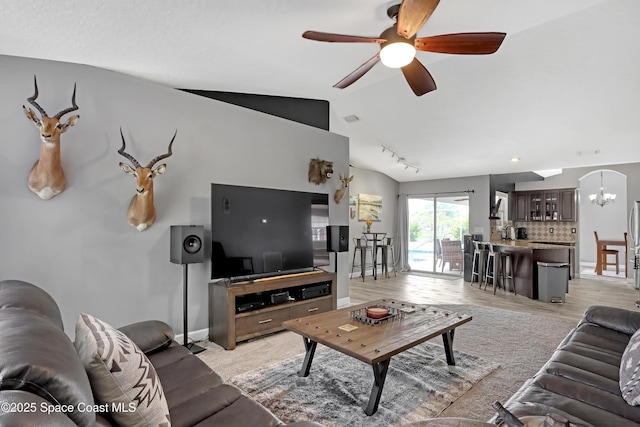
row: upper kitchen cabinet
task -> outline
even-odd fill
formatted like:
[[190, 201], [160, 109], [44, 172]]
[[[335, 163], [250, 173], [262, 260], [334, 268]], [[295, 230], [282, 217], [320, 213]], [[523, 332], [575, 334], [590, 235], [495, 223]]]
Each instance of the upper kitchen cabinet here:
[[529, 197], [528, 193], [524, 192], [515, 192], [510, 199], [512, 201], [511, 218], [515, 221], [525, 222], [528, 221], [529, 215], [528, 216], [529, 206]]
[[529, 221], [543, 221], [543, 202], [544, 192], [539, 192], [534, 191], [528, 192], [529, 198]]
[[510, 210], [512, 220], [521, 222], [538, 221], [544, 221], [551, 222], [555, 221], [574, 222], [577, 220], [576, 198], [576, 189], [559, 189], [555, 190], [513, 192], [510, 198], [511, 202]]
[[558, 204], [559, 200], [558, 191], [545, 191], [544, 196], [544, 221], [554, 221], [559, 219]]
[[577, 222], [577, 202], [576, 204], [577, 194], [576, 189], [564, 189], [559, 191], [559, 221], [570, 222]]

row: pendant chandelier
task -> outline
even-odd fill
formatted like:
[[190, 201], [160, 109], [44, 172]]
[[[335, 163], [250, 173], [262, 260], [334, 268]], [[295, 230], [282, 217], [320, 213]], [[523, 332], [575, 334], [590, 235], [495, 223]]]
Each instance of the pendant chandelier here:
[[592, 204], [596, 204], [602, 207], [609, 204], [615, 203], [616, 194], [608, 193], [604, 193], [603, 173], [602, 170], [600, 174], [601, 176], [601, 181], [600, 190], [599, 194], [592, 194], [588, 196]]

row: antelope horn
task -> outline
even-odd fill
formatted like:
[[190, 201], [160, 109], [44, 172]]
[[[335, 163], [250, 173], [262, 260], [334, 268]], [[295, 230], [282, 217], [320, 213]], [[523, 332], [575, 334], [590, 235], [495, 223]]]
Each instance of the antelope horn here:
[[122, 146], [118, 151], [118, 153], [128, 159], [136, 169], [141, 167], [137, 160], [134, 157], [129, 154], [125, 152], [126, 143], [122, 132], [122, 129], [120, 127], [120, 131], [122, 139]]
[[147, 166], [147, 168], [151, 168], [153, 165], [159, 161], [172, 155], [172, 145], [174, 141], [177, 134], [177, 128], [176, 130], [168, 148], [168, 152], [165, 154], [158, 156], [151, 160]]
[[37, 99], [38, 95], [38, 89], [36, 77], [34, 74], [34, 81], [35, 91], [33, 96], [28, 98], [27, 99], [29, 103], [33, 106], [40, 112], [42, 116], [47, 116], [47, 114], [43, 108], [36, 102], [34, 101]]
[[56, 119], [60, 119], [63, 115], [68, 113], [79, 109], [79, 108], [76, 104], [75, 100], [76, 92], [76, 83], [74, 83], [74, 89], [72, 97], [72, 107], [70, 108], [64, 109], [54, 116]]

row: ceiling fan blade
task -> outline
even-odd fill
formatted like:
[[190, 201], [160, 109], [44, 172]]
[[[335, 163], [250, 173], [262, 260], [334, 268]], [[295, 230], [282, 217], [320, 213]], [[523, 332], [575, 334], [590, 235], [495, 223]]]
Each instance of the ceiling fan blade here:
[[505, 33], [495, 32], [482, 32], [480, 33], [464, 33], [450, 34], [426, 37], [416, 39], [414, 45], [417, 50], [431, 52], [455, 54], [490, 54], [495, 52], [500, 46], [506, 35]]
[[398, 13], [397, 24], [398, 34], [408, 39], [414, 36], [429, 18], [439, 4], [439, 0], [403, 0]]
[[362, 77], [366, 73], [375, 65], [380, 61], [379, 53], [364, 63], [358, 68], [332, 87], [343, 89], [347, 87]]
[[314, 31], [305, 31], [302, 35], [302, 37], [308, 39], [317, 41], [330, 42], [348, 42], [375, 43], [382, 43], [386, 41], [386, 39], [375, 37], [358, 36], [337, 34], [320, 32]]
[[413, 91], [418, 96], [420, 96], [436, 89], [436, 84], [429, 72], [415, 57], [412, 62], [401, 68], [407, 82]]

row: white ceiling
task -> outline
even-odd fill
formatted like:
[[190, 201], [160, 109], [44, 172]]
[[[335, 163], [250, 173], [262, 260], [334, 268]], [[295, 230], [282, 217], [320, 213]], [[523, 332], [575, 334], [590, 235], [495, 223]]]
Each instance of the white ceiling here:
[[[397, 1], [367, 0], [237, 0], [233, 1], [187, 0], [63, 0], [52, 2], [25, 0], [3, 3], [0, 18], [0, 54], [87, 64], [136, 76], [171, 87], [322, 99], [331, 101], [331, 131], [350, 137], [351, 165], [385, 173], [400, 182], [440, 178], [634, 162], [640, 162], [640, 0], [443, 0], [417, 36], [459, 32], [500, 31], [508, 34], [497, 54], [482, 56], [458, 56], [418, 52], [417, 57], [430, 71], [439, 89], [416, 98], [399, 71], [378, 65], [348, 89], [334, 89], [333, 85], [376, 53], [378, 45], [325, 43], [302, 39], [301, 34], [306, 30], [370, 36], [376, 36], [392, 24], [385, 10]], [[420, 167], [419, 174], [398, 164], [380, 145], [389, 146], [409, 162]], [[353, 114], [361, 118], [357, 123], [347, 123], [342, 118]], [[578, 155], [580, 151], [599, 151], [598, 155]], [[512, 163], [514, 155], [522, 160]]]

